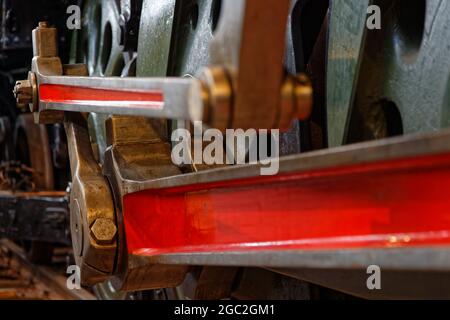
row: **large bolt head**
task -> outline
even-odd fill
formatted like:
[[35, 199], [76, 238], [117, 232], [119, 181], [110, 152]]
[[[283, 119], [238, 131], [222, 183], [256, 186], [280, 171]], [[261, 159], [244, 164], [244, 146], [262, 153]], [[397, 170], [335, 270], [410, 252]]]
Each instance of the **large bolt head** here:
[[114, 242], [117, 231], [117, 228], [115, 224], [112, 220], [104, 218], [97, 218], [91, 227], [91, 235], [98, 245], [106, 245], [111, 244]]
[[40, 23], [39, 21], [38, 28], [47, 28], [49, 27], [49, 23], [46, 21], [41, 21]]
[[20, 80], [22, 81], [17, 81], [14, 88], [14, 95], [18, 104], [29, 104], [33, 102], [33, 88], [31, 82], [28, 80]]
[[17, 81], [14, 88], [13, 92], [17, 102], [19, 109], [25, 105], [29, 105], [31, 113], [37, 111], [38, 105], [38, 99], [37, 86], [36, 77], [33, 72], [29, 72], [28, 79], [26, 80]]

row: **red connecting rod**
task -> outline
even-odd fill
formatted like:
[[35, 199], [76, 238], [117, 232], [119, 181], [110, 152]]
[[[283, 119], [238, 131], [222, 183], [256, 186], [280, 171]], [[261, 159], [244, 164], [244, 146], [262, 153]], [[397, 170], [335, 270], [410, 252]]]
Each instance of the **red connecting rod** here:
[[277, 250], [295, 249], [299, 250], [320, 249], [379, 248], [427, 246], [450, 246], [450, 200], [446, 191], [450, 189], [450, 151], [443, 154], [403, 158], [352, 165], [347, 165], [315, 170], [286, 173], [271, 177], [256, 177], [170, 188], [152, 189], [127, 195], [123, 200], [124, 219], [129, 253], [150, 256], [163, 254]]

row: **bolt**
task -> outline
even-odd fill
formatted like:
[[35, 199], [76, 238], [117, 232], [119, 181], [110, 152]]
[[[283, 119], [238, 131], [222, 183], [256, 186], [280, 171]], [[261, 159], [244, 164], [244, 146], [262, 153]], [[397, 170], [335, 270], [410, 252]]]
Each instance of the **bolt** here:
[[43, 22], [39, 22], [38, 27], [41, 28], [47, 28], [49, 27], [49, 23], [46, 21], [41, 21]]
[[14, 95], [18, 104], [29, 104], [33, 102], [33, 88], [31, 82], [28, 80], [20, 80], [22, 81], [17, 81], [14, 88]]
[[117, 228], [115, 224], [112, 220], [104, 218], [97, 218], [91, 227], [91, 235], [98, 245], [107, 245], [113, 243], [117, 232]]
[[17, 103], [19, 108], [25, 105], [29, 105], [31, 112], [37, 111], [38, 102], [34, 100], [37, 100], [36, 83], [36, 77], [33, 72], [29, 72], [28, 80], [17, 81], [14, 88], [13, 92]]

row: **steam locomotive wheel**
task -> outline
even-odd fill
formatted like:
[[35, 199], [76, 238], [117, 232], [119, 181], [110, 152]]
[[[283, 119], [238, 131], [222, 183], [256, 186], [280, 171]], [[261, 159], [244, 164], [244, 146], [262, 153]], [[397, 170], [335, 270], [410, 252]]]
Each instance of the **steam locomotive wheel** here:
[[[32, 114], [24, 114], [19, 116], [16, 122], [14, 136], [14, 146], [16, 159], [33, 170], [32, 178], [34, 190], [23, 190], [26, 191], [43, 191], [54, 190], [54, 176], [52, 159], [47, 129], [44, 125], [35, 125]], [[24, 244], [28, 257], [32, 262], [40, 264], [47, 264], [51, 263], [53, 252], [53, 244], [40, 241], [26, 241]]]

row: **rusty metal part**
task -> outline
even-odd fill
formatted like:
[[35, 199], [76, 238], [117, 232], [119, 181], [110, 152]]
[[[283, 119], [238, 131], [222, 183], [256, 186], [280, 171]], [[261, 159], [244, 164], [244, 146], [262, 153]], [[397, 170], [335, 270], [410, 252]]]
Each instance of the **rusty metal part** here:
[[36, 189], [32, 177], [33, 169], [17, 161], [5, 161], [0, 164], [0, 190], [12, 190], [13, 192], [17, 190], [32, 191]]
[[0, 240], [0, 299], [29, 300], [95, 300], [94, 296], [84, 289], [74, 290], [67, 289], [67, 279], [63, 271], [56, 268], [52, 268], [43, 266], [37, 266], [31, 263], [27, 258], [25, 253], [21, 248], [11, 241], [7, 240]]
[[14, 142], [16, 155], [22, 162], [27, 163], [33, 170], [33, 181], [37, 190], [45, 191], [54, 190], [54, 175], [51, 151], [47, 129], [44, 125], [35, 124], [32, 114], [21, 114], [16, 121], [14, 135]]
[[31, 103], [33, 98], [32, 95], [32, 86], [29, 80], [20, 80], [22, 81], [17, 81], [15, 86], [14, 89], [14, 94], [16, 98], [17, 103], [20, 104], [27, 104]]
[[82, 64], [66, 65], [63, 66], [58, 55], [57, 29], [49, 27], [48, 22], [40, 22], [38, 27], [34, 29], [32, 34], [33, 40], [33, 50], [34, 56], [32, 62], [32, 70], [28, 75], [28, 80], [18, 81], [14, 90], [14, 93], [19, 104], [29, 104], [30, 111], [34, 113], [34, 118], [37, 123], [45, 124], [58, 122], [62, 122], [64, 118], [64, 111], [52, 110], [40, 110], [39, 93], [39, 85], [41, 81], [40, 77], [47, 76], [62, 76], [60, 75], [72, 76], [87, 75], [86, 66]]
[[69, 216], [67, 198], [65, 192], [30, 192], [24, 193], [0, 192], [0, 238], [4, 237], [15, 240], [42, 241], [70, 245], [69, 224]]
[[42, 21], [44, 22], [40, 22], [37, 28], [33, 30], [32, 34], [33, 40], [33, 52], [34, 56], [37, 56], [45, 58], [58, 57], [58, 50], [57, 29], [50, 26], [48, 22]]
[[64, 118], [64, 114], [62, 111], [46, 110], [39, 110], [39, 76], [44, 75], [50, 76], [63, 75], [63, 67], [60, 59], [58, 55], [57, 29], [48, 27], [48, 23], [42, 21], [37, 28], [33, 30], [32, 34], [33, 44], [33, 52], [34, 56], [32, 60], [32, 68], [29, 78], [29, 81], [33, 74], [36, 76], [36, 90], [33, 91], [33, 103], [30, 107], [30, 109], [34, 114], [35, 122], [43, 124], [62, 122]]
[[64, 75], [69, 76], [87, 76], [88, 74], [87, 64], [66, 64], [64, 65], [63, 66], [63, 71]]
[[33, 45], [33, 54], [34, 56], [32, 66], [32, 71], [37, 73], [39, 75], [63, 75], [63, 67], [58, 54], [57, 29], [49, 27], [47, 23], [40, 23], [38, 27], [32, 31]]
[[28, 105], [32, 113], [37, 110], [38, 100], [37, 91], [38, 93], [37, 85], [36, 76], [33, 72], [29, 72], [27, 80], [17, 81], [14, 88], [13, 92], [17, 103], [19, 107], [24, 105]]
[[126, 256], [125, 237], [123, 226], [123, 218], [121, 214], [123, 196], [129, 192], [127, 185], [128, 181], [143, 181], [149, 179], [156, 179], [181, 174], [180, 169], [171, 162], [171, 144], [167, 141], [167, 136], [159, 126], [159, 122], [150, 119], [138, 117], [111, 117], [106, 122], [108, 148], [105, 156], [104, 171], [109, 180], [115, 198], [117, 217], [119, 246], [118, 257], [117, 275], [113, 280], [114, 285], [119, 289], [128, 291], [169, 287], [176, 286], [182, 282], [188, 269], [183, 266], [152, 265], [141, 259]]
[[117, 246], [117, 241], [114, 237], [115, 233], [115, 214], [112, 196], [107, 182], [102, 174], [99, 166], [94, 158], [89, 137], [84, 118], [80, 114], [74, 121], [65, 124], [68, 143], [72, 176], [72, 183], [70, 197], [71, 231], [76, 263], [81, 269], [81, 277], [82, 283], [90, 285], [103, 281], [113, 272]]

